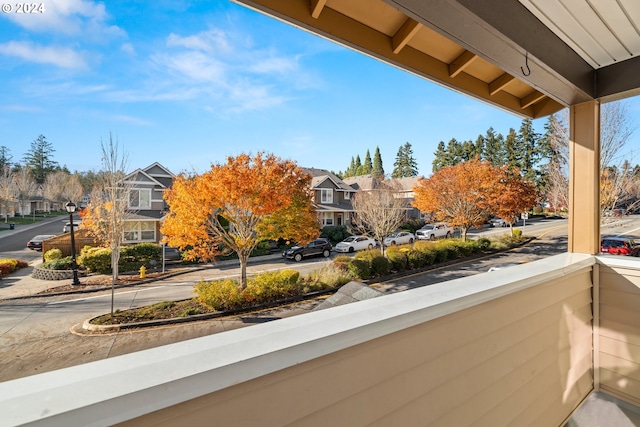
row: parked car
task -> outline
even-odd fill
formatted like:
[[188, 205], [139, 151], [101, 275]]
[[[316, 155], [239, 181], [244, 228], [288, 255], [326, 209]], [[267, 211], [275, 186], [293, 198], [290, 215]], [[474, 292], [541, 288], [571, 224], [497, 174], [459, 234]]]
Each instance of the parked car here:
[[180, 250], [178, 248], [170, 246], [165, 246], [164, 249], [164, 258], [165, 262], [177, 262], [182, 261], [182, 258]]
[[[63, 233], [65, 233], [70, 232], [71, 228], [71, 224], [72, 223], [68, 222], [64, 225], [63, 229]], [[74, 231], [77, 230], [81, 223], [82, 222], [74, 222], [73, 225]]]
[[445, 223], [437, 223], [433, 224], [426, 224], [420, 229], [416, 231], [416, 237], [421, 240], [433, 240], [444, 237], [449, 239], [452, 235], [454, 230]]
[[639, 256], [640, 252], [640, 245], [634, 240], [630, 238], [626, 237], [605, 237], [601, 239], [601, 243], [600, 252], [615, 255], [620, 255]]
[[415, 235], [412, 233], [402, 231], [404, 232], [397, 232], [390, 235], [386, 237], [383, 241], [385, 246], [389, 246], [399, 244], [412, 244], [415, 239]]
[[283, 252], [282, 256], [288, 259], [292, 259], [296, 261], [301, 261], [305, 257], [317, 256], [321, 255], [329, 258], [332, 247], [332, 245], [328, 239], [324, 238], [319, 238], [303, 246], [295, 246]]
[[342, 241], [338, 243], [335, 247], [336, 252], [350, 253], [361, 250], [371, 249], [377, 246], [377, 242], [373, 239], [367, 236], [359, 235], [354, 235], [348, 237]]
[[510, 222], [509, 222], [502, 218], [498, 217], [495, 217], [490, 220], [490, 226], [493, 227], [506, 227], [510, 225]]
[[42, 251], [42, 245], [43, 241], [56, 236], [54, 235], [36, 235], [27, 242], [27, 248], [38, 251]]

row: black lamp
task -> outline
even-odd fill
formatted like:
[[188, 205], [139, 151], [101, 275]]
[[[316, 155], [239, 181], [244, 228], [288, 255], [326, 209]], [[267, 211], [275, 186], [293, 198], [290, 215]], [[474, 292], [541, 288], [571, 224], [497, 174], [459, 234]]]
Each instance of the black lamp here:
[[73, 214], [77, 211], [77, 206], [73, 202], [69, 201], [65, 206], [66, 211], [68, 212], [70, 217], [71, 239], [72, 266], [73, 273], [73, 277], [72, 286], [77, 286], [81, 285], [81, 284], [78, 278], [78, 270], [76, 260], [76, 253], [74, 231]]

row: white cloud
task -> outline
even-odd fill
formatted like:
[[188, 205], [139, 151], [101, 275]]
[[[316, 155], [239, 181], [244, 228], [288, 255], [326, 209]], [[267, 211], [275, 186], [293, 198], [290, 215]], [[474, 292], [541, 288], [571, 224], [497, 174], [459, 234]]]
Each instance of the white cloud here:
[[231, 47], [224, 32], [216, 29], [210, 29], [210, 30], [193, 35], [184, 37], [171, 33], [167, 38], [167, 47], [182, 47], [191, 50], [197, 50], [205, 52], [229, 52]]
[[132, 124], [141, 125], [147, 126], [152, 124], [152, 122], [146, 120], [131, 116], [125, 115], [116, 115], [109, 117], [113, 120]]
[[[223, 111], [236, 113], [251, 110], [262, 110], [282, 104], [291, 98], [292, 82], [299, 82], [307, 77], [300, 69], [297, 56], [289, 57], [279, 53], [273, 49], [256, 48], [252, 40], [248, 39], [245, 34], [226, 33], [218, 29], [210, 29], [203, 32], [185, 36], [172, 33], [166, 38], [166, 50], [151, 56], [154, 68], [160, 75], [167, 74], [173, 85], [164, 85], [175, 93], [176, 84], [181, 86], [181, 92], [187, 92], [195, 98], [201, 97], [207, 101], [208, 107], [203, 107], [219, 113]], [[217, 107], [210, 107], [211, 102], [218, 102]], [[155, 81], [165, 80], [166, 76]]]
[[32, 13], [26, 14], [12, 13], [3, 15], [23, 27], [33, 32], [52, 32], [58, 35], [62, 34], [71, 36], [80, 34], [85, 38], [102, 38], [106, 36], [111, 37], [125, 35], [121, 28], [105, 23], [110, 18], [103, 3], [98, 3], [86, 0], [47, 0], [44, 4], [45, 9], [44, 13]]
[[130, 55], [135, 55], [136, 53], [134, 46], [130, 43], [124, 43], [120, 46], [120, 50]]
[[0, 54], [19, 58], [26, 61], [44, 64], [52, 64], [62, 68], [77, 69], [86, 67], [86, 63], [82, 55], [69, 48], [59, 47], [45, 47], [36, 45], [30, 42], [21, 42], [14, 41], [0, 44]]
[[7, 104], [9, 105], [4, 105], [0, 106], [0, 109], [7, 111], [22, 112], [40, 112], [44, 111], [41, 107], [37, 106], [33, 106], [17, 104]]

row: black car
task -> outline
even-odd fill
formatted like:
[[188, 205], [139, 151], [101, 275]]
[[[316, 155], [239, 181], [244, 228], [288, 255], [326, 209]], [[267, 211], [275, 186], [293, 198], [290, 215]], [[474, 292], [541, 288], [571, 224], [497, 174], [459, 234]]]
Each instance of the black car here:
[[328, 258], [332, 249], [332, 245], [328, 239], [324, 238], [320, 238], [310, 242], [304, 246], [295, 246], [283, 252], [282, 256], [286, 258], [295, 260], [296, 261], [301, 261], [305, 257], [321, 255]]
[[43, 241], [56, 236], [54, 235], [36, 235], [27, 242], [27, 248], [38, 251], [42, 251], [42, 243]]

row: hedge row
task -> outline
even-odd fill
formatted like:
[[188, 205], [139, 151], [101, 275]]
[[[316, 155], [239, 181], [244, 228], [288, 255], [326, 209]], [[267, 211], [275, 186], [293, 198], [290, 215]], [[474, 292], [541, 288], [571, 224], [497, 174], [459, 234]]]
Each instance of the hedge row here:
[[464, 241], [457, 239], [446, 239], [433, 242], [429, 241], [417, 241], [412, 245], [391, 246], [386, 249], [386, 256], [382, 255], [380, 251], [376, 249], [367, 250], [359, 252], [352, 258], [347, 256], [339, 256], [334, 259], [334, 264], [340, 268], [351, 273], [355, 278], [368, 279], [385, 275], [393, 272], [397, 273], [420, 268], [471, 255], [489, 249], [492, 243], [489, 239], [482, 239]]
[[[118, 265], [119, 272], [131, 272], [138, 271], [143, 265], [148, 269], [158, 265], [162, 260], [162, 249], [161, 245], [154, 243], [140, 243], [140, 244], [125, 246], [121, 247]], [[110, 248], [85, 246], [77, 259], [78, 264], [90, 271], [102, 274], [111, 274], [111, 256], [112, 252]]]

